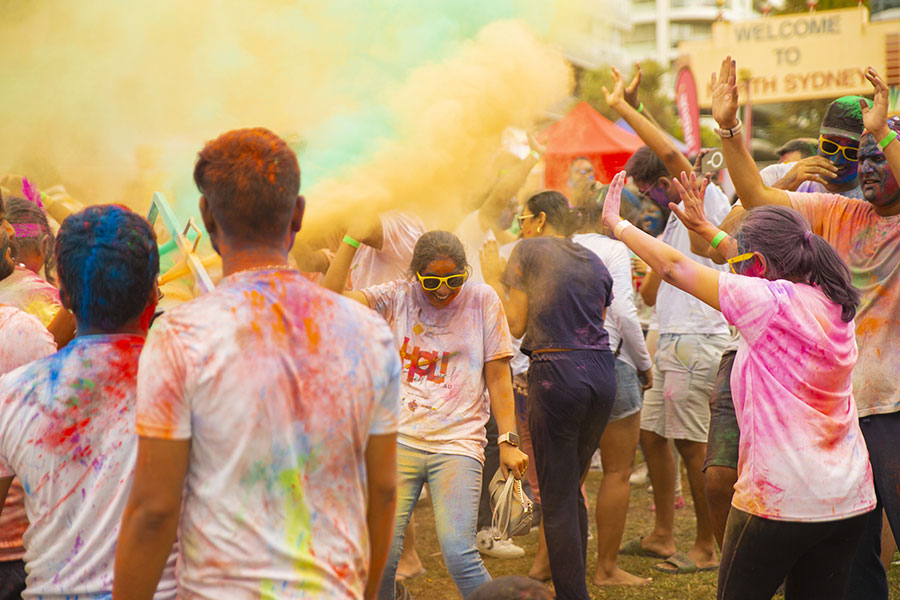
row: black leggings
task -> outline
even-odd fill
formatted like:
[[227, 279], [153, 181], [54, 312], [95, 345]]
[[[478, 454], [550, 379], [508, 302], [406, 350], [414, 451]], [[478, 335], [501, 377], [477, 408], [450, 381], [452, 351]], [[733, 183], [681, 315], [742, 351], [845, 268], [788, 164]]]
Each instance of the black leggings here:
[[588, 517], [585, 502], [580, 487], [580, 479], [589, 467], [591, 458], [610, 416], [616, 393], [615, 364], [612, 352], [595, 350], [575, 350], [564, 352], [534, 353], [529, 370], [528, 393], [529, 423], [541, 496], [544, 528], [556, 597], [560, 600], [589, 600], [585, 579]]
[[751, 515], [732, 507], [728, 517], [718, 577], [717, 600], [770, 600], [781, 583], [785, 580], [785, 600], [842, 600], [848, 583], [852, 561], [867, 521], [868, 513], [837, 521], [815, 522], [776, 521]]

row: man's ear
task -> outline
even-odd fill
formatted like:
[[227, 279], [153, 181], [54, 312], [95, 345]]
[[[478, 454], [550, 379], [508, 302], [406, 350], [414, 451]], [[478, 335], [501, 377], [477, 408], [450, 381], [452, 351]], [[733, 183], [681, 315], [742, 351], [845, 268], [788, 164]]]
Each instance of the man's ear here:
[[209, 235], [211, 245], [216, 253], [219, 253], [217, 239], [219, 235], [217, 224], [205, 196], [201, 196], [198, 203], [202, 221], [206, 230]]
[[291, 220], [291, 229], [292, 233], [296, 233], [301, 230], [303, 218], [305, 213], [305, 197], [302, 195], [298, 195], [297, 198]]
[[61, 303], [66, 310], [72, 310], [72, 305], [71, 300], [61, 278], [57, 278], [58, 286], [58, 290], [60, 298]]

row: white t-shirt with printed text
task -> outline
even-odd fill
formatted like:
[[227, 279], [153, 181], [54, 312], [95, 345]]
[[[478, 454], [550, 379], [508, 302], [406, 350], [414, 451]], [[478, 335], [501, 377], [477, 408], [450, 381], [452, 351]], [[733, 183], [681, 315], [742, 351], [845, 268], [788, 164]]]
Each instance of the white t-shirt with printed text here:
[[402, 360], [402, 407], [398, 440], [402, 444], [428, 452], [463, 455], [484, 462], [485, 425], [489, 417], [489, 404], [484, 375], [484, 363], [494, 360], [511, 357], [513, 353], [505, 311], [495, 291], [487, 284], [468, 281], [447, 307], [437, 308], [429, 303], [419, 283], [407, 279], [395, 281], [363, 290], [371, 307], [385, 318], [391, 328]]

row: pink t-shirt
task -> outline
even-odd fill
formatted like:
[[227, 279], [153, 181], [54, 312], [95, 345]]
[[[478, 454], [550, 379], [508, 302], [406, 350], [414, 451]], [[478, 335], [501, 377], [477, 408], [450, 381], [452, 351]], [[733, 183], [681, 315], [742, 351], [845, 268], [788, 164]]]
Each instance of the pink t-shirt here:
[[828, 299], [818, 287], [781, 280], [774, 281], [725, 273], [719, 276], [719, 300], [724, 316], [742, 335], [731, 376], [732, 394], [740, 430], [738, 474], [732, 505], [738, 509], [763, 518], [790, 521], [830, 521], [865, 513], [875, 507], [873, 481], [865, 442], [860, 430], [851, 382], [857, 351], [852, 324], [841, 321], [841, 307]]
[[45, 326], [49, 326], [62, 306], [60, 300], [58, 290], [44, 279], [21, 265], [17, 265], [12, 274], [0, 281], [0, 304], [6, 304], [20, 309], [37, 317]]
[[391, 327], [402, 361], [402, 406], [398, 441], [410, 447], [430, 452], [469, 456], [483, 463], [486, 441], [484, 427], [489, 417], [489, 404], [484, 375], [484, 364], [492, 360], [511, 357], [513, 352], [505, 311], [495, 291], [484, 283], [467, 281], [452, 302], [444, 308], [436, 308], [428, 302], [419, 282], [406, 279], [391, 282], [363, 290], [372, 308], [382, 315]]
[[347, 289], [357, 290], [403, 278], [408, 271], [415, 245], [425, 230], [424, 225], [419, 218], [408, 214], [393, 211], [380, 215], [383, 231], [383, 243], [380, 251], [362, 243], [354, 256], [349, 272]]
[[[0, 305], [0, 376], [30, 362], [56, 352], [56, 343], [45, 327], [39, 322], [37, 318], [11, 306]], [[23, 559], [25, 553], [22, 537], [28, 526], [24, 502], [24, 492], [18, 479], [14, 478], [7, 495], [0, 518], [0, 561], [10, 561]]]
[[807, 219], [814, 233], [821, 235], [832, 245], [847, 263], [851, 271], [853, 285], [863, 294], [855, 319], [859, 357], [853, 375], [854, 396], [857, 402], [860, 416], [900, 412], [900, 332], [900, 216], [882, 217], [875, 213], [870, 203], [833, 194], [808, 194], [790, 193], [791, 205]]
[[362, 599], [369, 565], [369, 542], [366, 518], [367, 477], [365, 451], [369, 437], [397, 432], [400, 366], [391, 332], [378, 315], [353, 301], [313, 285], [298, 272], [284, 269], [239, 272], [224, 278], [215, 290], [166, 312], [153, 324], [139, 365], [137, 433], [142, 437], [192, 441], [180, 524], [179, 597], [216, 599], [301, 598]]
[[[74, 597], [93, 598], [111, 594], [117, 538], [124, 508], [130, 492], [137, 451], [137, 438], [134, 434], [136, 374], [144, 338], [132, 335], [91, 335], [78, 337], [60, 351], [18, 369], [0, 379], [0, 476], [18, 475], [25, 491], [25, 504], [30, 524], [24, 536], [27, 577], [25, 597], [60, 600]], [[156, 599], [175, 598], [174, 553], [157, 589]]]

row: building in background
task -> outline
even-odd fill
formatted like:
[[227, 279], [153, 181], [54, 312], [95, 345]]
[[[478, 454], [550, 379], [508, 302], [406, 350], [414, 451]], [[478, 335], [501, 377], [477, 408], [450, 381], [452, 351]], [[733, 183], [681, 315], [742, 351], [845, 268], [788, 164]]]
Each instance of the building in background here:
[[721, 12], [727, 21], [741, 21], [759, 16], [753, 11], [752, 0], [725, 0], [722, 7], [714, 0], [630, 0], [630, 12], [631, 30], [624, 38], [624, 48], [633, 61], [652, 59], [663, 65], [669, 65], [678, 58], [678, 44], [683, 41], [711, 38], [712, 25], [718, 18]]

